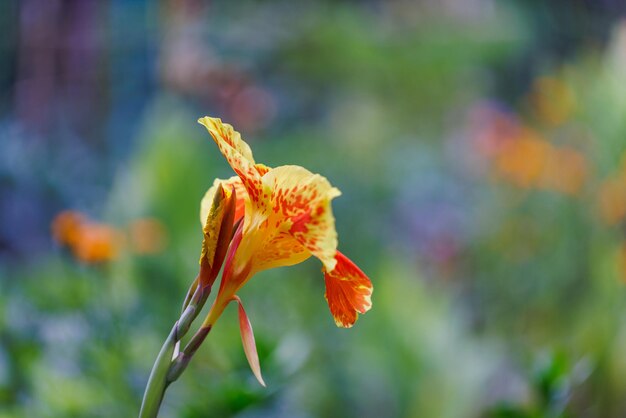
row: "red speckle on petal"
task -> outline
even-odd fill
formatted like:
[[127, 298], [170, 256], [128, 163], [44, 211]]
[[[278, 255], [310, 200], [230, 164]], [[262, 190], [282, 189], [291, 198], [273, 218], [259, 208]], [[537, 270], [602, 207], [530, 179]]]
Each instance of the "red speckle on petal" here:
[[293, 223], [290, 229], [291, 234], [298, 233], [307, 233], [308, 229], [307, 225], [311, 220], [310, 210], [303, 213], [292, 218]]

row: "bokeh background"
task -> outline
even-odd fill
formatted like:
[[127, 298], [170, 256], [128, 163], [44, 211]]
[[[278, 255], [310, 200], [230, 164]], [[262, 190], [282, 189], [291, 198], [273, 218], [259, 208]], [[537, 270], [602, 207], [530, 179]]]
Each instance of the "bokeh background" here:
[[261, 387], [250, 372], [241, 346], [235, 309], [229, 307], [181, 379], [167, 391], [161, 417], [534, 417], [625, 417], [626, 413], [626, 24], [626, 3], [615, 0], [456, 0], [211, 2], [195, 0], [8, 0], [0, 2], [0, 417], [135, 417], [153, 360], [178, 314], [185, 292], [196, 274], [202, 236], [198, 216], [200, 198], [215, 178], [233, 174], [196, 118], [209, 114], [234, 124], [254, 149], [256, 160], [271, 166], [296, 163], [328, 177], [344, 194], [333, 202], [341, 248], [367, 272], [374, 284], [373, 308], [351, 330], [336, 329], [323, 297], [324, 286], [318, 261], [261, 273], [240, 292], [254, 327], [267, 389]]

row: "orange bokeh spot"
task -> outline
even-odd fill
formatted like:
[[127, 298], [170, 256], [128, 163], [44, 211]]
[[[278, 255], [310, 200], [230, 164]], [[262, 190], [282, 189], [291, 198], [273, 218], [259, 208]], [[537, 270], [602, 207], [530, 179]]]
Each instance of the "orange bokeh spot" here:
[[81, 213], [74, 211], [64, 211], [55, 217], [52, 223], [52, 234], [54, 239], [59, 243], [68, 247], [72, 252], [76, 258], [87, 263], [97, 263], [112, 260], [116, 258], [123, 243], [123, 234], [116, 229], [107, 225], [95, 223], [89, 220]]
[[496, 171], [500, 177], [512, 183], [517, 186], [526, 188], [534, 186], [538, 184], [549, 158], [550, 146], [545, 142], [535, 138], [525, 131], [521, 137], [513, 138], [505, 142], [497, 154], [494, 162]]
[[155, 219], [146, 218], [134, 221], [130, 224], [129, 229], [130, 242], [133, 250], [133, 252], [140, 254], [153, 254], [161, 252], [165, 248], [167, 239], [166, 231], [162, 223]]
[[99, 263], [114, 260], [118, 256], [123, 243], [123, 234], [116, 229], [107, 225], [91, 223], [85, 223], [81, 229], [77, 242], [71, 246], [74, 255], [79, 259], [87, 263]]
[[[75, 211], [64, 211], [57, 215], [51, 225], [53, 239], [60, 244], [67, 247], [77, 259], [87, 263], [98, 263], [110, 261], [117, 258], [126, 246], [127, 237], [124, 231], [107, 224], [94, 222], [79, 212]], [[165, 230], [161, 223], [154, 219], [145, 218], [137, 220], [131, 223], [128, 228], [128, 237], [130, 241], [130, 247], [136, 254], [152, 254], [162, 251], [166, 244], [166, 235]]]
[[543, 138], [535, 131], [521, 124], [514, 119], [501, 115], [495, 115], [491, 125], [482, 131], [479, 136], [480, 144], [491, 144], [483, 154], [491, 161], [491, 168], [497, 178], [521, 188], [549, 190], [570, 195], [577, 195], [584, 186], [588, 173], [587, 160], [583, 153], [571, 147], [565, 146], [554, 146]]
[[523, 138], [510, 141], [507, 145], [502, 147], [495, 160], [495, 169], [498, 176], [507, 181], [519, 187], [549, 190], [572, 195], [578, 194], [584, 185], [588, 172], [586, 158], [582, 153], [570, 147], [556, 147], [543, 140], [530, 138]]
[[86, 220], [84, 216], [78, 212], [74, 211], [65, 211], [58, 214], [54, 219], [51, 226], [53, 238], [59, 243], [61, 244], [70, 246], [75, 244], [80, 238], [81, 229]]

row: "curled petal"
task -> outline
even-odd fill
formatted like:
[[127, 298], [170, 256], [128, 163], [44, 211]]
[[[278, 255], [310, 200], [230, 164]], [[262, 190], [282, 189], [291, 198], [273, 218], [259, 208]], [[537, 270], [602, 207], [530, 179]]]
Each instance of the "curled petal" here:
[[249, 146], [246, 142], [242, 140], [241, 135], [229, 124], [225, 124], [218, 118], [205, 117], [199, 119], [198, 122], [206, 127], [218, 146], [220, 150], [232, 168], [240, 178], [244, 186], [248, 193], [250, 200], [259, 208], [264, 208], [264, 195], [268, 193], [264, 188], [261, 178], [264, 171], [268, 168], [261, 164], [255, 164], [253, 156]]
[[[332, 271], [335, 266], [335, 256], [337, 245], [337, 236], [334, 219], [331, 208], [331, 200], [340, 195], [340, 191], [332, 186], [327, 179], [298, 166], [282, 166], [270, 170], [263, 178], [264, 183], [268, 185], [271, 190], [270, 202], [271, 212], [268, 218], [268, 227], [279, 231], [286, 237], [281, 243], [282, 248], [289, 247], [296, 251], [304, 249], [321, 260], [326, 270]], [[287, 236], [292, 237], [299, 245], [287, 240]]]
[[244, 351], [252, 371], [256, 378], [262, 386], [266, 386], [261, 374], [260, 365], [254, 337], [252, 327], [241, 301], [238, 296], [234, 296], [233, 298], [238, 304], [239, 321], [240, 329]]
[[203, 233], [204, 235], [200, 262], [206, 260], [210, 266], [213, 264], [213, 258], [215, 254], [222, 222], [227, 212], [227, 207], [232, 206], [231, 197], [231, 192], [223, 188], [222, 184], [218, 184], [212, 195], [210, 206], [203, 225]]
[[215, 188], [212, 198], [212, 202], [207, 214], [203, 229], [203, 240], [200, 260], [199, 262], [201, 266], [199, 278], [203, 286], [208, 287], [212, 285], [219, 271], [224, 260], [229, 243], [231, 238], [234, 221], [237, 196], [235, 187], [226, 190], [220, 182]]
[[238, 176], [234, 176], [226, 180], [216, 179], [211, 187], [207, 191], [201, 201], [200, 208], [200, 221], [204, 229], [217, 190], [220, 185], [226, 190], [231, 191], [234, 187], [236, 194], [235, 210], [234, 221], [236, 222], [244, 216], [245, 208], [245, 203], [248, 198], [247, 192], [241, 180]]
[[326, 288], [325, 297], [337, 326], [348, 328], [352, 326], [356, 321], [359, 313], [363, 314], [369, 310], [372, 306], [371, 297], [373, 290], [372, 284], [368, 277], [350, 260], [338, 250], [336, 256], [337, 264], [333, 271], [325, 271], [325, 280]]
[[[218, 118], [214, 118], [206, 116], [197, 121], [204, 126], [205, 126], [214, 139], [224, 156], [228, 158], [229, 155], [235, 155], [253, 165], [255, 164], [252, 152], [248, 144], [242, 140], [240, 133], [235, 130], [230, 124], [224, 123]], [[232, 151], [226, 149], [228, 148], [232, 149]]]

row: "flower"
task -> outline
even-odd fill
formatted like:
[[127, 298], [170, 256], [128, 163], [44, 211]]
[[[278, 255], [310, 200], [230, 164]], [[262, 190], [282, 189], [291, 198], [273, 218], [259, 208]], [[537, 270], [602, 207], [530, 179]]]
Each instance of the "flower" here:
[[322, 262], [326, 288], [325, 296], [336, 324], [341, 327], [352, 327], [359, 315], [371, 309], [372, 285], [368, 277], [350, 260], [337, 250], [338, 242], [330, 201], [341, 194], [327, 179], [300, 166], [290, 165], [273, 168], [255, 162], [250, 148], [233, 127], [216, 118], [204, 117], [198, 122], [206, 127], [226, 159], [237, 175], [226, 180], [217, 179], [202, 199], [200, 216], [205, 234], [200, 278], [212, 283], [221, 263], [219, 257], [215, 263], [215, 255], [224, 251], [225, 243], [223, 236], [225, 207], [231, 205], [232, 223], [226, 222], [228, 232], [234, 231], [225, 259], [221, 283], [216, 299], [202, 326], [211, 328], [230, 301], [238, 301], [242, 337], [246, 354], [256, 377], [261, 381], [251, 327], [237, 293], [247, 281], [257, 273], [270, 268], [293, 265], [314, 256]]

